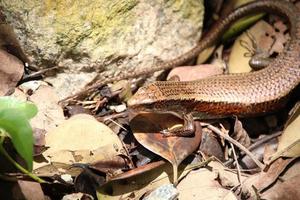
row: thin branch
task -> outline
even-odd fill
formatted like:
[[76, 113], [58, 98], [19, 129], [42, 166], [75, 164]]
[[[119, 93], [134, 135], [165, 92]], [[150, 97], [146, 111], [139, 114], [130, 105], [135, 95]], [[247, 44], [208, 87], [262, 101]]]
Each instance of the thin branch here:
[[205, 126], [210, 129], [221, 137], [225, 139], [233, 144], [243, 151], [255, 162], [258, 167], [262, 170], [264, 169], [265, 165], [258, 160], [248, 149], [238, 142], [232, 138], [228, 135], [224, 134], [221, 130], [207, 123], [205, 123], [201, 122], [201, 126]]

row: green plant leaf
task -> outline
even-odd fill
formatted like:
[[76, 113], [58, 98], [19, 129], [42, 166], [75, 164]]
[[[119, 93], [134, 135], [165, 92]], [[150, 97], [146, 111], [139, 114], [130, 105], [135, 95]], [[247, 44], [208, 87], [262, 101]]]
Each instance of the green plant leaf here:
[[32, 129], [30, 125], [26, 116], [17, 109], [11, 108], [7, 108], [9, 109], [4, 109], [0, 110], [0, 127], [6, 131], [10, 136], [13, 144], [19, 155], [23, 157], [27, 164], [28, 168], [31, 172], [32, 168], [33, 156], [33, 138]]
[[224, 42], [228, 41], [229, 39], [238, 34], [256, 22], [264, 16], [266, 14], [256, 14], [258, 15], [248, 16], [243, 18], [234, 23], [223, 35], [221, 40]]
[[10, 109], [8, 108], [20, 110], [19, 111], [20, 113], [24, 113], [23, 114], [27, 119], [31, 119], [32, 118], [37, 114], [38, 110], [35, 104], [31, 103], [32, 102], [21, 101], [13, 97], [7, 96], [3, 96], [5, 97], [0, 97], [0, 111], [4, 109]]

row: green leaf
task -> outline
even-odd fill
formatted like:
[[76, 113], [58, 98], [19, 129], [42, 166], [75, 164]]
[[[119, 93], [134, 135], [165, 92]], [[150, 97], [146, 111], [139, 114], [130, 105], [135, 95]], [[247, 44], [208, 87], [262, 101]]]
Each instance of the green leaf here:
[[9, 109], [4, 109], [0, 110], [0, 127], [6, 131], [11, 137], [12, 142], [19, 155], [23, 157], [27, 164], [28, 168], [31, 172], [32, 168], [33, 156], [33, 138], [32, 129], [30, 125], [26, 116], [17, 109], [11, 108], [7, 108]]
[[223, 35], [222, 37], [222, 41], [225, 42], [229, 40], [229, 39], [238, 34], [242, 31], [244, 30], [256, 22], [264, 16], [266, 14], [256, 14], [258, 15], [248, 16], [243, 18], [234, 23]]
[[31, 103], [32, 102], [21, 101], [15, 98], [8, 96], [4, 96], [6, 97], [0, 97], [0, 111], [4, 109], [10, 109], [8, 108], [20, 110], [19, 111], [20, 113], [24, 113], [23, 114], [27, 119], [31, 119], [32, 118], [37, 114], [38, 110], [35, 104]]

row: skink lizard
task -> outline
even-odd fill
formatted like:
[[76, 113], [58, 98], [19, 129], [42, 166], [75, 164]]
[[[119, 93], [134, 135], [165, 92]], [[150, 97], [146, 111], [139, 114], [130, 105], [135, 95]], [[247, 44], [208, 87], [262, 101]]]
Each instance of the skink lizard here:
[[242, 17], [252, 14], [262, 12], [274, 13], [286, 17], [290, 25], [290, 33], [291, 37], [289, 42], [286, 46], [284, 52], [277, 56], [268, 66], [261, 70], [250, 73], [220, 75], [196, 81], [185, 82], [167, 81], [159, 81], [140, 88], [132, 98], [127, 102], [130, 109], [136, 112], [148, 111], [153, 112], [174, 112], [182, 116], [184, 120], [184, 125], [180, 130], [176, 130], [170, 134], [187, 135], [193, 133], [192, 117], [194, 113], [202, 113], [206, 115], [228, 116], [232, 115], [243, 116], [256, 115], [254, 114], [271, 112], [283, 107], [292, 91], [299, 85], [300, 79], [300, 13], [294, 5], [284, 0], [262, 0], [247, 4], [235, 10], [224, 19], [219, 21], [216, 25], [196, 47], [180, 57], [169, 62], [168, 65], [178, 64], [178, 62], [186, 61], [217, 41], [231, 24]]

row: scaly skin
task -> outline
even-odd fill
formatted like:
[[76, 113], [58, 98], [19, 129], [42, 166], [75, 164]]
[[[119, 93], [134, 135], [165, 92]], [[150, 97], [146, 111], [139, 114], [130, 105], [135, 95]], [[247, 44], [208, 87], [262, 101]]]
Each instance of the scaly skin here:
[[129, 108], [135, 111], [144, 111], [159, 112], [172, 111], [177, 113], [186, 114], [196, 112], [200, 112], [212, 115], [224, 116], [231, 115], [246, 116], [273, 111], [284, 106], [289, 95], [299, 84], [300, 80], [300, 11], [292, 4], [281, 0], [261, 0], [243, 6], [234, 11], [224, 19], [218, 22], [214, 28], [209, 33], [198, 46], [180, 57], [169, 62], [168, 65], [177, 65], [186, 61], [214, 43], [219, 40], [220, 37], [233, 22], [247, 15], [260, 12], [265, 12], [278, 14], [287, 18], [290, 24], [290, 30], [291, 38], [284, 51], [265, 68], [259, 71], [251, 73], [246, 73], [223, 75], [216, 76], [196, 81], [184, 82], [168, 81], [164, 81], [155, 82], [139, 89], [133, 97], [128, 102]]

